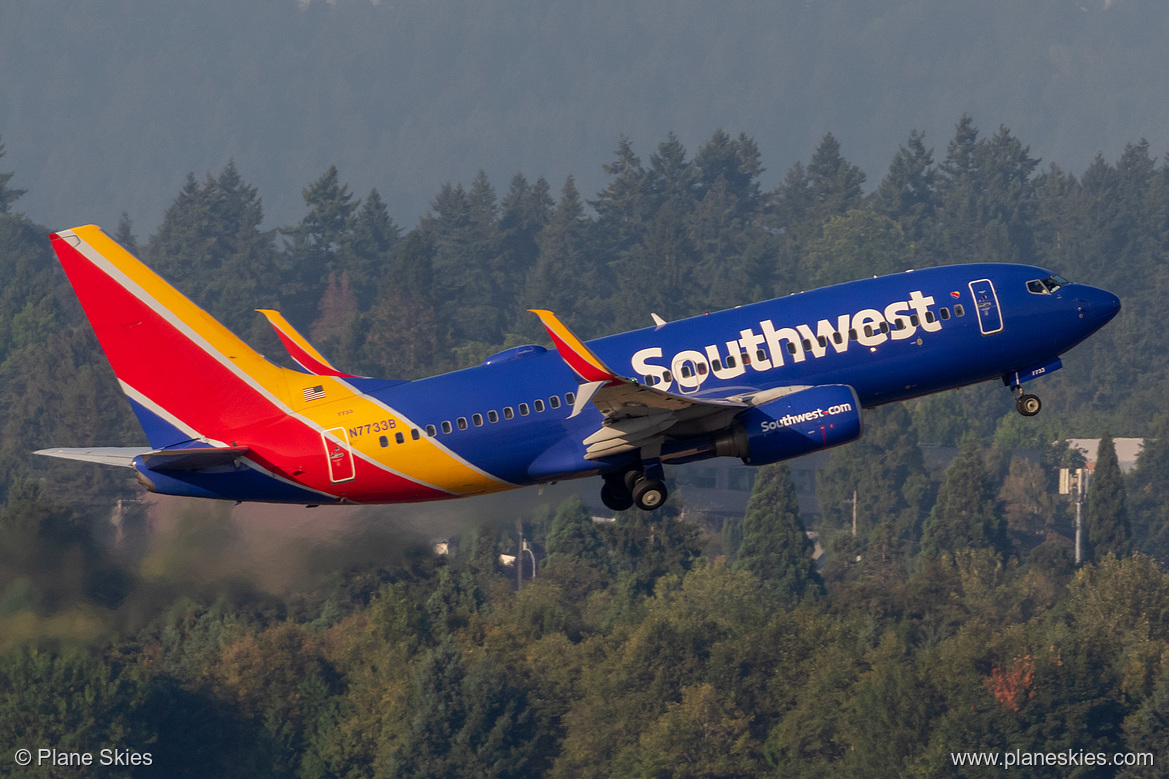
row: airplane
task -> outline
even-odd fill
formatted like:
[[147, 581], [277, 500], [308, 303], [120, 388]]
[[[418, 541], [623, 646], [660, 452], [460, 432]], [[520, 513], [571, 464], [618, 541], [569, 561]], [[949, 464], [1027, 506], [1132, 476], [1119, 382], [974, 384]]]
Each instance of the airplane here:
[[418, 502], [471, 496], [576, 478], [601, 476], [601, 500], [613, 511], [659, 509], [668, 498], [663, 465], [734, 456], [755, 467], [848, 443], [863, 435], [862, 410], [997, 378], [1013, 392], [1019, 414], [1038, 414], [1042, 402], [1023, 385], [1061, 368], [1061, 355], [1108, 323], [1121, 309], [1117, 296], [1030, 265], [982, 263], [936, 267], [859, 280], [667, 323], [654, 313], [652, 326], [584, 342], [550, 311], [534, 309], [556, 348], [529, 344], [504, 350], [473, 367], [408, 382], [353, 376], [334, 367], [276, 311], [263, 311], [301, 371], [277, 366], [258, 353], [93, 225], [53, 233], [50, 240], [150, 446], [40, 450], [37, 454], [134, 468], [146, 490], [169, 495], [307, 505]]

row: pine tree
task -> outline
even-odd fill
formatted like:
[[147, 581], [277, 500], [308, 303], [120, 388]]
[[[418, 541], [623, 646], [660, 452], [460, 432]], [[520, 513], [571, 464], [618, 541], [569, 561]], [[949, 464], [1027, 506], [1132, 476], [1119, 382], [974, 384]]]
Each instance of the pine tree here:
[[1124, 483], [1117, 459], [1113, 438], [1106, 434], [1100, 439], [1095, 466], [1089, 487], [1087, 504], [1085, 512], [1086, 546], [1085, 559], [1099, 561], [1111, 552], [1121, 557], [1128, 554], [1131, 534]]
[[936, 556], [943, 552], [953, 552], [964, 549], [989, 547], [1004, 555], [1010, 550], [1005, 525], [977, 440], [973, 435], [967, 435], [962, 443], [959, 455], [947, 469], [933, 510], [923, 526], [921, 553], [928, 556]]
[[935, 214], [939, 206], [936, 184], [936, 169], [933, 161], [932, 150], [925, 147], [924, 134], [916, 130], [911, 133], [906, 144], [900, 147], [891, 164], [888, 172], [874, 193], [872, 199], [874, 210], [887, 217], [899, 221], [911, 241], [919, 240]]
[[603, 537], [594, 524], [587, 508], [579, 498], [574, 496], [559, 507], [552, 521], [545, 543], [549, 561], [560, 558], [598, 568], [608, 568], [608, 554]]
[[[0, 214], [8, 213], [12, 203], [27, 191], [7, 187], [8, 183], [14, 175], [13, 171], [6, 173], [0, 173]], [[0, 141], [0, 160], [5, 156], [5, 145]]]
[[743, 522], [742, 541], [736, 554], [736, 566], [756, 574], [770, 592], [784, 602], [795, 603], [805, 596], [820, 593], [823, 587], [812, 558], [812, 547], [806, 536], [805, 528], [800, 516], [795, 487], [791, 480], [790, 465], [780, 463], [759, 468]]
[[1155, 419], [1140, 451], [1135, 470], [1131, 475], [1131, 500], [1129, 506], [1132, 529], [1132, 549], [1154, 557], [1163, 562], [1169, 561], [1169, 415], [1162, 414]]

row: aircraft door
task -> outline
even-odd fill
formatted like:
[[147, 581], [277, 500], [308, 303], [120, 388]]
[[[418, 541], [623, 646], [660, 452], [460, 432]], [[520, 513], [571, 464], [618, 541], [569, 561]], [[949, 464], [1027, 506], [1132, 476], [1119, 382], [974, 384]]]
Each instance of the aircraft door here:
[[331, 482], [335, 484], [355, 480], [355, 468], [352, 450], [349, 448], [347, 430], [342, 427], [322, 431], [322, 440], [325, 450]]
[[970, 282], [968, 286], [973, 297], [978, 314], [978, 322], [982, 335], [988, 335], [997, 333], [1003, 330], [1002, 316], [992, 282], [988, 278]]

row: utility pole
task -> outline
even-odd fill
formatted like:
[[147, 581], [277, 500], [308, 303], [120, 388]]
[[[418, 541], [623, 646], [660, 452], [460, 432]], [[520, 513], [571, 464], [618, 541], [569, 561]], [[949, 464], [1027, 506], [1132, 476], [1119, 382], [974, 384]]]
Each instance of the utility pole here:
[[854, 488], [852, 500], [852, 518], [851, 535], [855, 538], [857, 534], [857, 490]]
[[1082, 552], [1083, 548], [1082, 537], [1082, 509], [1090, 475], [1089, 471], [1085, 468], [1077, 468], [1074, 472], [1067, 468], [1060, 468], [1060, 495], [1068, 495], [1073, 493], [1076, 507], [1075, 534], [1075, 562], [1077, 566], [1082, 563]]

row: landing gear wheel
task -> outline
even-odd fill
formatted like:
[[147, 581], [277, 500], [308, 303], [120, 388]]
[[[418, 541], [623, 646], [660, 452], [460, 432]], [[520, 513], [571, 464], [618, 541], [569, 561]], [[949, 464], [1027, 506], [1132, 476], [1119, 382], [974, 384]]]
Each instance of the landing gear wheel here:
[[661, 480], [649, 478], [643, 478], [637, 483], [632, 492], [633, 501], [640, 510], [651, 512], [661, 507], [666, 500], [668, 493], [666, 486]]
[[1028, 417], [1035, 416], [1040, 412], [1042, 405], [1040, 400], [1036, 395], [1024, 394], [1018, 397], [1016, 402], [1017, 410], [1021, 415]]
[[621, 477], [627, 491], [632, 494], [639, 480], [644, 479], [644, 473], [639, 470], [629, 470], [624, 472], [623, 476]]
[[634, 499], [630, 491], [626, 488], [622, 482], [606, 480], [601, 490], [601, 499], [603, 504], [608, 508], [614, 511], [623, 511], [632, 507], [634, 503]]

